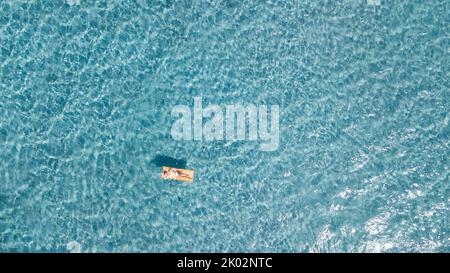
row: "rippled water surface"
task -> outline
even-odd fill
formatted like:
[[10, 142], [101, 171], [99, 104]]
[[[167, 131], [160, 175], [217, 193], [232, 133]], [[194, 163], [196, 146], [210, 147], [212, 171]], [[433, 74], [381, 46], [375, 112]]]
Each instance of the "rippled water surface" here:
[[[351, 252], [450, 251], [449, 200], [449, 50], [449, 2], [445, 0], [410, 1], [362, 0], [328, 1], [86, 1], [12, 1], [0, 1], [0, 251], [25, 252], [101, 252], [228, 251], [269, 252]], [[172, 107], [178, 104], [192, 105], [194, 96], [202, 96], [204, 104], [280, 104], [280, 146], [275, 152], [260, 152], [256, 142], [214, 142], [174, 141], [170, 134]], [[195, 184], [159, 180], [160, 168], [151, 162], [156, 155], [165, 155], [187, 160], [188, 167], [196, 171]]]

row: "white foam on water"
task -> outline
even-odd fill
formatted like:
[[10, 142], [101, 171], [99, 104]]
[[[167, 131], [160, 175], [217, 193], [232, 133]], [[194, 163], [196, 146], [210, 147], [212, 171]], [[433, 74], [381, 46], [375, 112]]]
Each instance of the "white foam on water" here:
[[329, 241], [336, 235], [334, 233], [330, 231], [330, 226], [328, 225], [324, 227], [317, 237], [315, 245], [316, 245], [318, 251], [322, 251], [322, 249], [326, 249]]
[[367, 4], [373, 6], [379, 6], [381, 4], [381, 0], [367, 0]]
[[70, 6], [75, 5], [79, 5], [80, 4], [80, 0], [67, 0], [67, 4], [72, 5]]
[[372, 241], [367, 243], [367, 251], [373, 253], [379, 253], [388, 251], [394, 247], [395, 247], [395, 244], [391, 242], [384, 242]]
[[290, 170], [286, 171], [283, 175], [283, 177], [287, 177], [291, 176], [291, 171]]
[[330, 208], [330, 211], [339, 211], [343, 209], [344, 208], [340, 205], [339, 204], [337, 205], [332, 204]]
[[367, 222], [364, 228], [366, 232], [370, 234], [371, 235], [376, 235], [384, 231], [387, 227], [387, 223], [390, 217], [390, 213], [384, 213], [373, 218], [368, 221]]
[[71, 253], [81, 253], [81, 244], [75, 241], [70, 241], [66, 246], [67, 250]]

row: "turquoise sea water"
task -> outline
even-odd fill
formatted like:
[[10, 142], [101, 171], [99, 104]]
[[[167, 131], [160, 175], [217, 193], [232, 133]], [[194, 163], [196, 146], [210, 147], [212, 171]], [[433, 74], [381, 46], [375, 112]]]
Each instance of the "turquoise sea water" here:
[[[449, 202], [450, 198], [449, 175], [449, 41], [450, 5], [446, 0], [385, 1], [346, 0], [342, 1], [145, 1], [0, 1], [0, 252], [177, 252], [209, 251], [282, 252], [450, 252]], [[172, 107], [178, 104], [192, 105], [194, 96], [202, 96], [204, 104], [280, 104], [280, 146], [275, 152], [260, 152], [255, 142], [214, 142], [174, 141], [170, 134]], [[191, 184], [159, 180], [160, 168], [151, 162], [157, 154], [186, 160], [188, 168], [196, 170], [195, 182]]]

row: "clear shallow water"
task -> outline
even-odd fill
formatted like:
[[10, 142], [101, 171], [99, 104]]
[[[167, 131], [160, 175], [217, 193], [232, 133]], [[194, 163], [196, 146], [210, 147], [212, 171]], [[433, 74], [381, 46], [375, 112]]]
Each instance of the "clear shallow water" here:
[[[1, 1], [0, 9], [0, 250], [19, 252], [81, 251], [85, 252], [122, 251], [272, 251], [277, 252], [450, 251], [449, 202], [449, 70], [449, 1], [382, 1], [378, 7], [359, 0], [336, 1], [274, 1], [263, 4], [259, 1], [179, 1], [81, 1]], [[281, 140], [279, 150], [270, 153], [260, 152], [255, 142], [176, 142], [170, 138], [170, 109], [177, 104], [192, 105], [194, 96], [203, 96], [204, 104], [215, 103], [221, 105], [234, 103], [279, 104], [281, 111]], [[186, 159], [189, 167], [196, 170], [196, 181], [192, 185], [159, 180], [159, 169], [150, 162], [157, 153]]]

